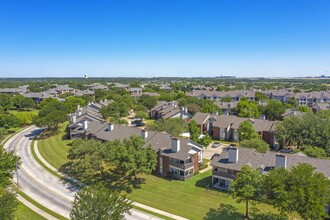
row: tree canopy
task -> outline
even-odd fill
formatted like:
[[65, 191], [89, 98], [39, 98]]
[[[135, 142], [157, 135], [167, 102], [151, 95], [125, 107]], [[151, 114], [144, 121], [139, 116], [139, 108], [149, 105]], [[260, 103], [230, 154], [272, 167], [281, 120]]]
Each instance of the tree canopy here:
[[70, 219], [75, 220], [79, 220], [83, 219], [88, 220], [93, 220], [97, 219], [100, 220], [117, 219], [115, 220], [125, 219], [124, 213], [129, 213], [129, 211], [132, 207], [131, 202], [127, 200], [125, 195], [122, 195], [117, 192], [109, 190], [101, 184], [95, 184], [97, 185], [88, 186], [79, 191], [75, 196], [70, 214]]
[[237, 129], [238, 133], [239, 141], [247, 140], [251, 140], [251, 139], [259, 137], [258, 133], [255, 130], [252, 123], [248, 120], [247, 120], [243, 122], [239, 125], [238, 131]]
[[172, 135], [177, 137], [182, 133], [186, 131], [187, 131], [187, 124], [183, 119], [179, 118], [172, 118], [168, 119], [160, 119], [154, 122], [156, 123], [153, 124], [148, 126], [149, 129], [159, 131], [159, 132], [164, 131]]
[[280, 120], [281, 116], [285, 111], [285, 108], [281, 101], [276, 100], [272, 99], [271, 100], [270, 99], [265, 107], [264, 113], [267, 119], [272, 120]]
[[315, 171], [315, 168], [308, 164], [300, 164], [295, 167], [292, 167], [289, 171], [283, 168], [270, 171], [268, 176], [265, 176], [265, 181], [264, 186], [268, 201], [281, 211], [287, 213], [297, 212], [303, 219], [320, 219], [326, 216], [325, 207], [330, 200], [330, 180], [323, 174]]
[[238, 174], [236, 179], [231, 183], [230, 187], [230, 191], [231, 195], [235, 198], [237, 197], [237, 201], [240, 202], [245, 202], [246, 208], [246, 215], [245, 213], [246, 218], [249, 218], [249, 211], [248, 204], [249, 206], [249, 201], [257, 201], [260, 195], [262, 187], [262, 179], [261, 175], [258, 171], [253, 169], [246, 165], [244, 165]]
[[260, 115], [257, 104], [256, 105], [255, 101], [249, 101], [245, 98], [242, 98], [237, 104], [236, 110], [238, 114], [239, 117], [252, 118], [259, 118]]
[[267, 153], [265, 152], [269, 151], [269, 147], [268, 143], [267, 143], [263, 140], [259, 138], [252, 138], [254, 139], [247, 140], [247, 139], [242, 141], [239, 143], [240, 147], [253, 148], [255, 148], [258, 152], [263, 153]]

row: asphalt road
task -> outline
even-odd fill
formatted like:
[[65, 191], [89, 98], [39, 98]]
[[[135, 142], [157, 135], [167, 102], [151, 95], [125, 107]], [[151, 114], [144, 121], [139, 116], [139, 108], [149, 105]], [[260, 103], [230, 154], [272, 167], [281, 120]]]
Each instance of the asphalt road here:
[[[16, 152], [21, 158], [22, 163], [14, 177], [14, 181], [24, 193], [39, 203], [51, 210], [69, 219], [69, 214], [72, 206], [72, 202], [75, 194], [78, 190], [77, 188], [67, 183], [62, 182], [60, 179], [54, 176], [47, 171], [36, 162], [31, 152], [30, 147], [32, 139], [40, 130], [36, 127], [31, 127], [24, 130], [15, 135], [6, 142], [5, 149]], [[126, 215], [126, 219], [131, 220], [153, 220], [160, 219], [135, 210], [131, 210], [131, 215]]]

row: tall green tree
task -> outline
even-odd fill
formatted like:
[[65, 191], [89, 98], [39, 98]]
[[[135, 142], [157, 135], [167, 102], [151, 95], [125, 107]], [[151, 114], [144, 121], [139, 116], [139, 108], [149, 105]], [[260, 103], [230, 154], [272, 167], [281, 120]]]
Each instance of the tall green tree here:
[[201, 132], [201, 130], [196, 121], [192, 120], [188, 123], [188, 127], [190, 135], [190, 139], [196, 142], [197, 142]]
[[254, 139], [247, 140], [247, 139], [240, 142], [240, 147], [253, 148], [255, 148], [258, 152], [263, 153], [267, 153], [265, 152], [269, 151], [269, 145], [263, 140], [259, 138], [252, 138]]
[[187, 130], [187, 124], [183, 119], [179, 118], [171, 118], [169, 119], [160, 119], [154, 122], [156, 123], [153, 124], [148, 126], [149, 129], [159, 131], [159, 132], [164, 131], [174, 136], [178, 137], [179, 135]]
[[0, 219], [6, 219], [4, 220], [14, 219], [15, 215], [15, 210], [17, 209], [18, 203], [12, 190], [7, 189], [11, 185], [11, 181], [13, 174], [13, 172], [20, 163], [19, 157], [15, 155], [14, 154], [13, 152], [9, 152], [5, 151], [0, 145], [0, 201]]
[[34, 108], [36, 105], [33, 100], [34, 99], [26, 97], [22, 100], [21, 104], [21, 108], [26, 108], [24, 109], [29, 110], [29, 108]]
[[18, 108], [16, 109], [21, 109], [22, 101], [23, 101], [25, 97], [23, 95], [17, 94], [19, 95], [14, 95], [16, 96], [12, 97], [12, 103], [13, 107]]
[[117, 219], [115, 220], [125, 219], [125, 213], [129, 214], [129, 211], [132, 207], [131, 201], [127, 200], [125, 195], [122, 195], [117, 192], [111, 191], [102, 185], [100, 184], [89, 186], [84, 188], [76, 194], [73, 202], [73, 206], [70, 213], [70, 219], [75, 220], [79, 220], [83, 219], [88, 220], [100, 220]]
[[247, 120], [243, 122], [239, 125], [238, 131], [238, 135], [239, 141], [248, 140], [255, 139], [253, 138], [258, 138], [259, 136], [257, 132], [255, 130], [252, 123], [248, 120]]
[[238, 103], [236, 109], [237, 112], [239, 117], [252, 118], [259, 118], [260, 115], [257, 104], [253, 101], [249, 101], [245, 98], [242, 98]]
[[249, 202], [252, 201], [257, 201], [260, 195], [262, 187], [262, 179], [261, 175], [258, 171], [253, 169], [246, 165], [244, 165], [238, 174], [236, 179], [231, 183], [230, 188], [230, 193], [233, 198], [237, 198], [238, 203], [239, 202], [245, 202], [246, 209], [245, 216], [248, 220], [249, 218]]
[[64, 106], [65, 105], [68, 112], [68, 113], [72, 113], [76, 110], [78, 105], [83, 106], [85, 105], [85, 100], [81, 99], [83, 98], [72, 96], [65, 98]]
[[150, 174], [156, 167], [157, 162], [156, 155], [153, 149], [149, 146], [145, 147], [144, 145], [144, 141], [141, 137], [137, 136], [131, 136], [130, 139], [124, 139], [121, 144], [113, 142], [108, 143], [110, 146], [106, 149], [111, 149], [110, 152], [111, 157], [108, 157], [106, 161], [110, 163], [112, 162], [116, 165], [118, 169], [124, 172], [130, 176], [134, 176], [134, 180], [137, 181], [138, 179], [138, 174]]
[[0, 94], [0, 112], [2, 109], [5, 113], [6, 112], [11, 108], [12, 104], [12, 103], [10, 95], [4, 94]]
[[267, 195], [268, 201], [281, 211], [287, 213], [297, 212], [303, 219], [320, 219], [326, 217], [325, 207], [330, 200], [330, 180], [322, 173], [316, 172], [314, 167], [308, 164], [299, 164], [295, 167], [293, 167], [289, 170], [285, 170], [284, 168], [271, 170], [269, 175], [265, 177], [265, 181], [264, 185], [265, 189], [265, 194]]
[[11, 220], [15, 219], [15, 211], [16, 211], [18, 206], [18, 202], [16, 199], [16, 198], [15, 194], [6, 189], [1, 186], [0, 187], [0, 219], [5, 220]]
[[280, 120], [281, 116], [285, 111], [285, 108], [281, 101], [276, 100], [272, 99], [270, 100], [269, 100], [265, 108], [265, 112], [264, 112], [267, 119], [272, 120]]
[[158, 98], [154, 96], [144, 95], [143, 95], [139, 98], [138, 102], [144, 106], [148, 109], [150, 109], [154, 107], [157, 103]]

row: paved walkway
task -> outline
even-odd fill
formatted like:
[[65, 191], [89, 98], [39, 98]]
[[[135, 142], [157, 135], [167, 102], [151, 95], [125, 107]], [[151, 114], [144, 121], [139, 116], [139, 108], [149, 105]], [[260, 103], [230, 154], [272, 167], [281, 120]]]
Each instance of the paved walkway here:
[[[143, 204], [135, 202], [134, 202], [132, 203], [136, 206], [144, 209], [161, 215], [178, 220], [187, 220], [189, 219], [185, 218], [166, 212]], [[49, 168], [54, 171], [58, 173], [59, 175], [64, 176], [64, 175], [55, 168], [44, 159], [41, 155], [38, 149], [38, 145], [37, 147], [38, 142], [36, 140], [34, 143], [34, 149], [37, 156], [42, 162], [43, 163]], [[212, 168], [211, 166], [210, 168]], [[206, 172], [205, 170], [204, 172]]]
[[41, 216], [49, 220], [56, 220], [58, 219], [49, 214], [45, 212], [33, 204], [31, 203], [27, 200], [18, 194], [17, 194], [16, 198], [26, 206], [28, 207], [35, 212]]

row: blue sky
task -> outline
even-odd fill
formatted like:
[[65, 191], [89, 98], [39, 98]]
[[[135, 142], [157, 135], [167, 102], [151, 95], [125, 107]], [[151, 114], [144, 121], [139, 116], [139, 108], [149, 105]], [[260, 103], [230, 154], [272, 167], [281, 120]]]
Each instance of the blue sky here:
[[270, 77], [279, 76], [289, 77], [296, 76], [317, 76], [323, 74], [330, 75], [325, 71], [330, 71], [330, 0], [225, 0], [130, 0], [107, 1], [33, 0], [0, 0], [0, 77], [70, 77], [79, 77], [86, 73], [93, 77], [132, 76], [140, 77], [165, 76], [207, 76], [234, 75], [243, 77], [262, 76]]

